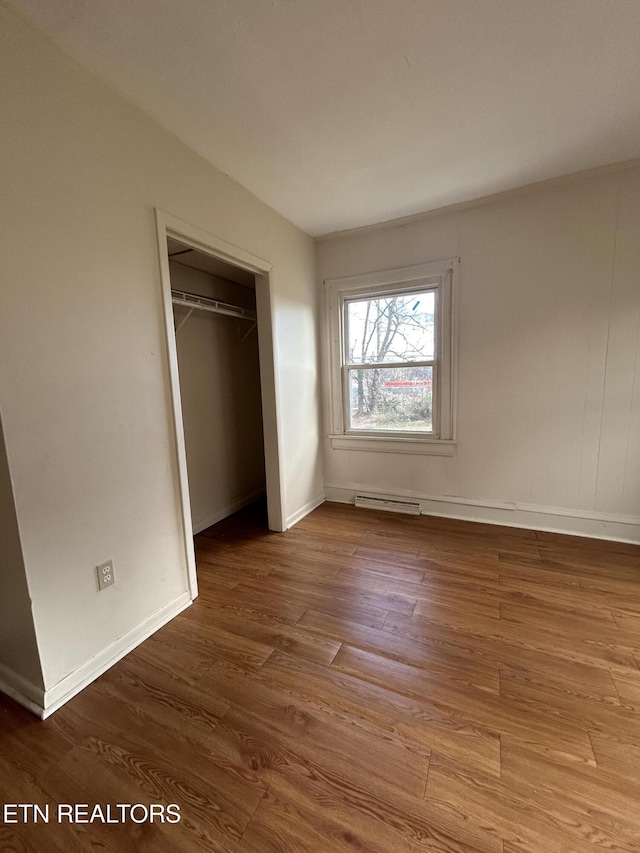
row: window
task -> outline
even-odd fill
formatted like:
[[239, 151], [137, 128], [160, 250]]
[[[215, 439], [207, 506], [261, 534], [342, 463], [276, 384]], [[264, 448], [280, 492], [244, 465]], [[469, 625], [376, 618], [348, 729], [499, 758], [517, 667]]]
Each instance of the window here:
[[330, 334], [332, 447], [452, 455], [454, 448], [453, 364], [454, 338], [454, 279], [458, 260], [327, 281], [328, 326]]

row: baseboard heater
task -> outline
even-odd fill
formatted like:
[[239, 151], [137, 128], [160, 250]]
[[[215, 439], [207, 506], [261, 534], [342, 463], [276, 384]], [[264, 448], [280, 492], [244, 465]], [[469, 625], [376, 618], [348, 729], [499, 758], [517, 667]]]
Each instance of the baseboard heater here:
[[361, 494], [355, 494], [355, 506], [373, 509], [417, 515], [421, 514], [420, 503], [418, 500], [405, 499], [401, 498], [383, 497]]

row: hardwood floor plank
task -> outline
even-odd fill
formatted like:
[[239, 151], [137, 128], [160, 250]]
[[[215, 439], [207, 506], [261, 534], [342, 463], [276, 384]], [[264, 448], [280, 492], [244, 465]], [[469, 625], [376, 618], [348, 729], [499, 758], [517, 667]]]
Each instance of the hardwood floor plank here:
[[423, 615], [429, 617], [431, 612], [429, 605], [446, 607], [490, 618], [500, 618], [499, 606], [502, 599], [502, 595], [498, 581], [461, 579], [456, 575], [450, 576], [445, 580], [428, 574], [422, 584], [425, 590], [417, 599], [417, 604], [412, 615]]
[[637, 808], [640, 797], [640, 787], [617, 774], [610, 774], [600, 768], [560, 762], [519, 747], [502, 747], [502, 780], [504, 785], [524, 792], [532, 809], [538, 806], [549, 814], [564, 814], [566, 819], [572, 817], [575, 825], [590, 826], [592, 830], [591, 838], [604, 845], [604, 838], [608, 838], [609, 849], [638, 850]]
[[565, 600], [569, 596], [576, 596], [580, 585], [578, 579], [572, 574], [565, 573], [556, 566], [544, 562], [527, 560], [523, 558], [506, 562], [499, 562], [498, 571], [500, 585], [509, 587], [517, 591], [529, 587], [532, 592], [543, 592], [552, 591], [554, 596], [560, 597], [564, 594]]
[[341, 578], [362, 583], [367, 580], [369, 575], [373, 576], [370, 581], [376, 581], [376, 577], [396, 580], [400, 580], [420, 584], [424, 576], [424, 569], [408, 567], [392, 561], [387, 562], [354, 556], [342, 563], [340, 569]]
[[58, 730], [53, 720], [42, 722], [28, 711], [15, 703], [4, 694], [0, 694], [0, 754], [6, 762], [13, 766], [16, 775], [27, 775], [35, 779], [50, 767], [57, 764], [76, 743], [73, 739]]
[[340, 557], [353, 556], [359, 541], [358, 535], [352, 532], [351, 540], [338, 538], [327, 540], [326, 531], [313, 532], [305, 526], [305, 518], [301, 523], [287, 530], [287, 541], [295, 547], [294, 554], [300, 553], [305, 554], [316, 552], [325, 556]]
[[637, 672], [628, 672], [624, 674], [612, 673], [612, 679], [621, 702], [625, 706], [640, 712], [640, 668]]
[[528, 557], [532, 560], [542, 560], [541, 548], [538, 540], [523, 540], [521, 536], [506, 536], [501, 533], [498, 537], [498, 559], [501, 560], [511, 561], [513, 558]]
[[[497, 666], [486, 665], [478, 661], [470, 661], [462, 655], [447, 654], [435, 644], [417, 643], [411, 638], [399, 633], [367, 627], [312, 610], [308, 610], [298, 623], [299, 626], [319, 635], [333, 637], [355, 648], [373, 652], [393, 660], [411, 664], [425, 670], [425, 679], [436, 682], [441, 678], [471, 684], [497, 693], [499, 689], [499, 672]], [[391, 617], [395, 625], [398, 617], [390, 613], [387, 620]]]
[[640, 742], [633, 743], [625, 732], [617, 736], [616, 732], [591, 731], [590, 735], [597, 766], [611, 774], [617, 774], [624, 772], [626, 779], [640, 787]]
[[640, 710], [626, 707], [621, 702], [608, 698], [603, 701], [600, 697], [573, 692], [575, 688], [568, 684], [565, 688], [542, 684], [533, 684], [501, 674], [501, 693], [511, 701], [528, 708], [534, 713], [545, 715], [550, 719], [554, 718], [560, 723], [578, 724], [586, 728], [591, 732], [612, 732], [619, 734], [623, 732], [630, 743], [640, 745]]
[[598, 640], [606, 640], [610, 642], [624, 644], [625, 637], [609, 610], [603, 608], [594, 613], [590, 610], [582, 613], [579, 608], [549, 606], [545, 603], [537, 603], [508, 600], [499, 602], [499, 618], [516, 624], [525, 629], [534, 629], [565, 634], [569, 633], [588, 637], [596, 631]]
[[405, 635], [421, 643], [441, 648], [443, 653], [466, 658], [469, 667], [477, 663], [479, 667], [497, 668], [501, 672], [509, 672], [532, 680], [541, 679], [550, 683], [560, 681], [580, 684], [589, 690], [598, 689], [607, 695], [611, 692], [612, 676], [606, 668], [580, 663], [557, 656], [551, 648], [533, 649], [506, 642], [503, 637], [494, 635], [490, 636], [464, 631], [464, 625], [453, 626], [432, 621], [420, 615], [414, 615], [409, 619], [389, 612], [383, 630]]
[[222, 698], [211, 694], [204, 695], [199, 687], [192, 687], [162, 670], [139, 662], [134, 665], [126, 658], [101, 677], [97, 685], [100, 693], [108, 695], [133, 707], [141, 707], [155, 720], [170, 730], [174, 728], [196, 739], [202, 736], [207, 736], [210, 730], [229, 708], [229, 703]]
[[[296, 752], [303, 761], [307, 759], [326, 768], [339, 768], [341, 775], [354, 781], [387, 793], [397, 790], [421, 799], [428, 770], [430, 750], [385, 728], [340, 712], [327, 702], [311, 701], [307, 698], [295, 698], [261, 673], [250, 674], [224, 667], [217, 667], [206, 676], [207, 686], [224, 693], [232, 703], [221, 724], [249, 732], [246, 743], [253, 742], [254, 736], [280, 743], [291, 752]], [[248, 748], [242, 751], [242, 763], [259, 766]], [[375, 750], [378, 760], [375, 766], [371, 767], [370, 750]]]
[[86, 737], [61, 765], [73, 779], [84, 779], [93, 790], [94, 802], [112, 802], [118, 785], [108, 780], [116, 778], [124, 780], [121, 789], [125, 791], [128, 784], [138, 789], [139, 802], [180, 803], [182, 818], [195, 826], [205, 842], [209, 834], [239, 840], [266, 789], [254, 772], [238, 764], [234, 759], [239, 747], [221, 723], [214, 730], [217, 734], [215, 751], [206, 746], [211, 737], [193, 741], [180, 731], [177, 737], [174, 730], [169, 754], [167, 748], [169, 731], [147, 714], [141, 715], [139, 710], [101, 694], [82, 699], [73, 710], [65, 708], [68, 723], [76, 730], [88, 727], [88, 721], [99, 715], [103, 722], [99, 732]]
[[[345, 785], [342, 779], [333, 773], [314, 768], [313, 773], [273, 775], [269, 790], [281, 802], [298, 804], [297, 813], [306, 817], [305, 824], [311, 823], [327, 835], [328, 825], [335, 822], [344, 827], [343, 833], [337, 832], [337, 839], [351, 844], [341, 849], [353, 849], [354, 840], [361, 845], [361, 849], [376, 851], [406, 851], [410, 853], [425, 851], [436, 853], [479, 853], [479, 847], [472, 848], [460, 839], [451, 838], [445, 830], [429, 822], [420, 812], [420, 804], [416, 801], [409, 802], [407, 811], [400, 810], [396, 805], [373, 795], [358, 785]], [[253, 820], [247, 832], [251, 838], [254, 824]], [[276, 847], [275, 849], [292, 849], [285, 847]]]
[[380, 563], [387, 567], [391, 565], [420, 572], [425, 572], [429, 565], [429, 559], [401, 551], [394, 551], [391, 549], [385, 549], [377, 548], [367, 543], [367, 546], [361, 546], [356, 549], [353, 556], [368, 563]]
[[165, 648], [173, 648], [190, 649], [204, 659], [217, 661], [222, 659], [234, 662], [249, 669], [259, 668], [269, 656], [272, 650], [270, 646], [247, 637], [240, 636], [226, 630], [213, 620], [209, 622], [196, 622], [192, 617], [185, 615], [178, 625], [174, 622], [167, 625], [151, 639], [150, 645], [156, 646], [161, 645]]
[[294, 599], [301, 598], [307, 601], [312, 601], [316, 598], [324, 602], [341, 600], [345, 609], [351, 606], [355, 608], [362, 605], [382, 610], [390, 610], [409, 615], [413, 612], [416, 602], [415, 597], [398, 592], [378, 592], [361, 583], [351, 583], [338, 577], [331, 579], [318, 578], [311, 580], [302, 578], [295, 580], [274, 569], [264, 580], [259, 582], [249, 579], [243, 582], [239, 589], [248, 593], [259, 594], [263, 591]]
[[306, 604], [272, 595], [264, 592], [259, 596], [248, 596], [244, 591], [238, 591], [237, 587], [232, 590], [201, 590], [196, 603], [200, 602], [213, 606], [217, 606], [232, 610], [239, 615], [247, 614], [259, 617], [264, 615], [289, 624], [295, 624], [301, 617], [307, 608]]
[[373, 684], [334, 669], [322, 670], [276, 651], [262, 669], [261, 673], [294, 692], [328, 701], [342, 711], [398, 733], [405, 738], [429, 748], [435, 748], [453, 756], [458, 756], [471, 766], [480, 766], [499, 775], [499, 738], [494, 730], [462, 720], [457, 716], [400, 693], [383, 685]]
[[462, 812], [470, 815], [471, 821], [504, 842], [505, 846], [515, 850], [536, 853], [593, 853], [595, 845], [602, 844], [603, 849], [629, 853], [633, 848], [619, 843], [613, 834], [606, 833], [587, 815], [575, 815], [558, 796], [548, 794], [535, 798], [530, 788], [478, 773], [471, 774], [462, 764], [445, 761], [433, 765], [430, 770], [427, 788], [427, 799], [438, 803], [440, 807], [456, 814]]
[[503, 840], [494, 833], [479, 825], [474, 823], [465, 804], [458, 810], [442, 807], [434, 800], [427, 799], [425, 790], [424, 814], [426, 819], [444, 830], [451, 838], [459, 841], [463, 850], [466, 849], [465, 845], [472, 850], [484, 853], [503, 853]]
[[[47, 800], [52, 803], [61, 802], [75, 804], [87, 803], [91, 810], [96, 803], [101, 805], [122, 803], [148, 805], [152, 802], [167, 806], [171, 801], [165, 798], [155, 798], [151, 800], [136, 782], [99, 757], [95, 757], [89, 762], [83, 746], [79, 745], [69, 753], [56, 769], [55, 775], [48, 773], [41, 781], [43, 791]], [[74, 824], [70, 829], [77, 839], [78, 850], [137, 851], [169, 853], [173, 850], [185, 849], [180, 839], [181, 833], [177, 826], [162, 824], [156, 821], [138, 824], [127, 820], [113, 824], [98, 822]], [[65, 823], [56, 823], [56, 836], [59, 828]]]
[[493, 551], [486, 554], [477, 551], [472, 542], [466, 554], [464, 547], [459, 545], [457, 550], [446, 551], [441, 549], [431, 548], [428, 557], [428, 564], [423, 582], [442, 580], [474, 581], [482, 584], [487, 583], [492, 584], [499, 581], [499, 565]]
[[179, 803], [180, 824], [0, 824], [0, 850], [157, 853], [202, 850], [217, 853], [419, 853], [584, 853], [598, 849], [616, 853], [639, 853], [640, 841], [640, 547], [425, 516], [414, 517], [325, 503], [284, 534], [267, 532], [261, 506], [248, 507], [195, 537], [200, 598], [43, 723], [5, 697], [0, 697], [0, 799], [4, 802]]
[[605, 669], [593, 669], [593, 678], [571, 679], [562, 679], [561, 673], [552, 674], [536, 669], [528, 669], [506, 665], [500, 668], [500, 693], [505, 697], [524, 702], [539, 702], [551, 714], [555, 708], [560, 716], [564, 707], [568, 720], [589, 720], [593, 711], [603, 704], [620, 708], [621, 704], [610, 672]]
[[[293, 789], [290, 796], [279, 794], [269, 791], [258, 808], [242, 838], [243, 848], [250, 853], [316, 853], [332, 853], [336, 851], [351, 853], [355, 849], [368, 849], [353, 825], [345, 826], [339, 823], [334, 816], [323, 814], [314, 804], [308, 805], [297, 789]], [[373, 853], [385, 850], [380, 848], [371, 848]]]
[[507, 705], [492, 693], [469, 687], [463, 688], [441, 682], [434, 688], [425, 682], [422, 672], [416, 668], [343, 645], [332, 664], [332, 668], [380, 686], [386, 684], [394, 691], [409, 697], [413, 697], [446, 713], [462, 726], [479, 726], [491, 730], [502, 739], [509, 737], [515, 741], [535, 745], [541, 750], [572, 757], [576, 760], [595, 762], [586, 727], [573, 725], [547, 716], [538, 710], [513, 702]]
[[128, 659], [133, 663], [140, 662], [143, 667], [150, 667], [170, 672], [175, 679], [183, 681], [185, 684], [193, 686], [197, 681], [212, 665], [216, 661], [215, 653], [183, 646], [178, 641], [164, 642], [162, 637], [156, 637], [153, 643], [154, 637], [135, 649], [129, 654]]
[[[360, 588], [364, 586], [372, 592], [384, 595], [401, 595], [416, 602], [413, 612], [427, 615], [441, 607], [457, 610], [467, 615], [477, 612], [491, 618], [500, 618], [498, 591], [499, 587], [497, 576], [492, 590], [490, 581], [484, 580], [481, 584], [473, 585], [467, 577], [462, 583], [454, 573], [448, 573], [446, 579], [441, 577], [434, 578], [428, 569], [420, 583], [398, 576], [376, 572], [369, 574], [367, 570], [360, 569], [356, 572], [343, 569], [335, 580], [334, 586], [338, 587], [346, 578], [353, 579], [349, 584], [345, 583], [344, 588]], [[387, 609], [407, 615], [404, 610], [397, 607], [390, 603]]]
[[600, 639], [599, 635], [572, 632], [562, 628], [560, 619], [554, 629], [535, 621], [530, 612], [518, 622], [503, 618], [495, 619], [471, 613], [467, 615], [462, 611], [456, 611], [450, 608], [422, 613], [420, 602], [413, 613], [417, 617], [425, 615], [432, 622], [474, 635], [481, 639], [489, 639], [502, 645], [545, 653], [549, 653], [570, 663], [598, 667], [606, 667], [622, 673], [637, 669], [633, 647], [625, 645], [610, 635]]
[[[321, 713], [305, 712], [304, 728], [298, 714], [295, 729], [290, 724], [290, 719], [280, 715], [267, 718], [258, 711], [233, 705], [224, 717], [223, 724], [237, 732], [239, 741], [244, 745], [242, 757], [243, 764], [255, 770], [267, 785], [271, 785], [273, 773], [292, 772], [313, 777], [320, 773], [329, 773], [345, 787], [359, 787], [374, 797], [404, 808], [408, 802], [419, 802], [423, 794], [429, 763], [430, 751], [372, 726], [349, 725], [338, 717], [333, 718]], [[369, 753], [373, 749], [377, 756], [376, 765], [372, 766]]]
[[447, 828], [425, 823], [417, 830], [413, 827], [416, 839], [403, 837], [398, 827], [399, 821], [391, 825], [369, 815], [376, 805], [373, 801], [355, 820], [349, 811], [348, 819], [344, 819], [340, 808], [334, 808], [331, 802], [318, 804], [311, 785], [294, 786], [280, 779], [265, 797], [243, 838], [249, 850], [261, 853], [300, 851], [300, 853], [332, 853], [336, 851], [351, 853], [356, 850], [371, 853], [386, 853], [391, 850], [406, 853], [420, 853], [425, 850], [440, 853], [501, 853], [503, 847], [483, 846], [472, 837], [470, 842], [463, 832], [457, 837], [448, 835]]
[[[570, 589], [565, 596], [559, 595], [557, 590], [540, 584], [527, 584], [521, 581], [511, 586], [501, 581], [497, 594], [500, 604], [516, 605], [527, 608], [531, 608], [551, 619], [563, 620], [565, 616], [588, 619], [590, 626], [602, 625], [606, 628], [620, 627], [617, 622], [613, 612], [594, 601], [582, 590]], [[576, 627], [580, 630], [586, 628], [584, 624]]]
[[269, 615], [246, 612], [240, 614], [227, 608], [200, 604], [189, 609], [188, 618], [196, 625], [213, 623], [229, 633], [249, 640], [272, 649], [278, 649], [302, 657], [320, 664], [329, 665], [340, 647], [340, 641], [325, 638], [310, 634], [297, 626], [282, 622]]
[[[40, 853], [44, 850], [65, 851], [72, 853], [84, 853], [87, 848], [72, 826], [66, 823], [56, 824], [53, 832], [51, 823], [36, 822], [9, 824], [0, 821], [0, 850], [24, 853]], [[37, 804], [43, 807], [49, 804], [48, 793], [43, 789], [39, 775], [32, 775], [28, 772], [21, 773], [0, 753], [0, 804]], [[60, 796], [54, 799], [53, 803], [64, 801], [63, 796], [65, 792], [62, 778], [57, 774]], [[116, 850], [114, 846], [109, 847], [107, 842], [102, 849], [109, 850]]]
[[640, 614], [636, 613], [622, 612], [614, 610], [612, 614], [616, 624], [623, 636], [628, 642], [633, 644], [635, 653], [640, 655]]
[[[379, 626], [383, 624], [390, 603], [396, 603], [384, 600], [382, 596], [378, 596], [365, 592], [361, 596], [354, 592], [347, 593], [343, 590], [336, 590], [334, 595], [329, 588], [317, 585], [307, 588], [300, 585], [295, 586], [276, 577], [267, 589], [261, 590], [261, 584], [256, 584], [250, 580], [241, 584], [234, 592], [250, 600], [265, 596], [274, 601], [283, 598], [300, 607], [303, 612], [310, 608], [359, 621], [363, 624], [375, 624]], [[397, 603], [405, 613], [411, 613], [415, 603], [405, 600]]]

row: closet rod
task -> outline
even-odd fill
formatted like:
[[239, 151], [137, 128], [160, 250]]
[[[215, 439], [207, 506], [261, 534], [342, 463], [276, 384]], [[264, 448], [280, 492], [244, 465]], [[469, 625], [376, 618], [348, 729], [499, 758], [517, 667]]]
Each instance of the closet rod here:
[[194, 310], [199, 310], [226, 315], [255, 322], [258, 317], [254, 311], [216, 300], [211, 298], [177, 290], [171, 289], [172, 303], [184, 306]]

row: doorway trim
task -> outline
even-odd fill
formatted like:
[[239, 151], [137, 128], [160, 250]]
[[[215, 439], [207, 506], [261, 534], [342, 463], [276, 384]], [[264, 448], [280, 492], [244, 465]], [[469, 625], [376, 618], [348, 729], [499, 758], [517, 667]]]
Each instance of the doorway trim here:
[[170, 380], [172, 416], [178, 473], [179, 498], [184, 538], [184, 547], [191, 597], [196, 598], [198, 594], [185, 443], [171, 287], [169, 261], [166, 240], [167, 236], [175, 238], [201, 252], [225, 261], [253, 273], [256, 277], [256, 303], [263, 426], [268, 517], [269, 530], [283, 531], [285, 527], [278, 402], [278, 390], [275, 349], [273, 342], [273, 313], [270, 286], [271, 263], [160, 210], [155, 208], [167, 353]]

